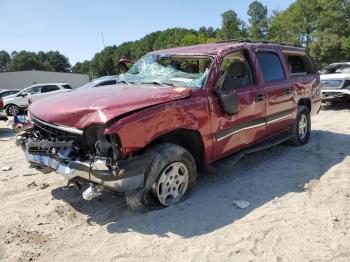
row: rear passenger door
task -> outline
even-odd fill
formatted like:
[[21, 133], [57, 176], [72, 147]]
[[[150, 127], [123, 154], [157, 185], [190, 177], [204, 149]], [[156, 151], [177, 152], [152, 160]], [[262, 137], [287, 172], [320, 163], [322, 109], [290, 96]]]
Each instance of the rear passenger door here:
[[292, 81], [288, 79], [287, 73], [283, 65], [283, 58], [280, 53], [272, 49], [271, 50], [266, 49], [262, 50], [257, 50], [256, 55], [262, 78], [262, 87], [264, 88], [266, 96], [266, 136], [268, 136], [281, 131], [287, 128], [292, 124], [293, 118], [293, 111], [295, 107], [293, 99]]

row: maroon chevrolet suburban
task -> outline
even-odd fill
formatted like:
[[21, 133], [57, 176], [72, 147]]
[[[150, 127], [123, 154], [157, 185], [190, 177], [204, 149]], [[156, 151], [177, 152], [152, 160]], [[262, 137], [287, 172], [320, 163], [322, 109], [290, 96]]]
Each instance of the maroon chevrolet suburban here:
[[63, 175], [69, 182], [79, 185], [85, 182], [91, 184], [83, 191], [83, 197], [89, 201], [106, 189], [125, 193], [127, 202], [132, 208], [152, 208], [172, 205], [186, 198], [195, 183], [198, 169], [232, 153], [238, 159], [246, 154], [285, 142], [294, 145], [303, 145], [309, 141], [311, 125], [310, 115], [318, 113], [321, 103], [319, 76], [310, 57], [304, 49], [288, 45], [240, 41], [227, 41], [215, 43], [156, 51], [146, 54], [124, 74], [119, 76], [116, 85], [75, 91], [40, 100], [30, 105], [29, 112], [33, 125], [22, 132], [17, 138], [17, 144], [22, 147], [30, 164], [42, 172], [56, 172]]

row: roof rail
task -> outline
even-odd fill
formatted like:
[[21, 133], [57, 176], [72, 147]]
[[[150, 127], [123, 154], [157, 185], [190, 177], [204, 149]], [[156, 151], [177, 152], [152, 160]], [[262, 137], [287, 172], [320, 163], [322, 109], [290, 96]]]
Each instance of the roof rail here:
[[214, 42], [216, 43], [227, 43], [231, 42], [236, 43], [245, 43], [243, 42], [250, 43], [254, 43], [271, 44], [276, 44], [286, 46], [302, 47], [303, 46], [293, 44], [291, 43], [279, 42], [269, 41], [267, 40], [255, 41], [247, 39], [229, 39], [227, 40], [222, 40]]

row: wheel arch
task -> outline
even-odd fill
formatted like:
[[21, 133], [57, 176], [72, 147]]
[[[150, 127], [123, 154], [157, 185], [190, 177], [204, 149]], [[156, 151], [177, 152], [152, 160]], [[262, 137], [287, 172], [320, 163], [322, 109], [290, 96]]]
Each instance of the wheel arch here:
[[157, 144], [165, 143], [169, 143], [174, 144], [180, 146], [184, 148], [191, 153], [194, 158], [196, 162], [197, 167], [200, 167], [204, 165], [204, 142], [201, 135], [199, 131], [182, 128], [177, 129], [173, 130], [157, 137], [153, 140], [147, 145], [146, 145], [144, 149], [149, 148]]
[[311, 100], [308, 98], [301, 98], [298, 102], [298, 106], [304, 106], [308, 108], [309, 112], [311, 112]]

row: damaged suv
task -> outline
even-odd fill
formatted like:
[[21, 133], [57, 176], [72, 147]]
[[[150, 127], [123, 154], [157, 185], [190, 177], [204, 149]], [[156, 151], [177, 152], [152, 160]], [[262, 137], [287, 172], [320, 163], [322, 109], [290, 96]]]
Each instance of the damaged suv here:
[[310, 115], [318, 113], [321, 103], [319, 76], [311, 59], [304, 49], [280, 44], [230, 41], [156, 51], [147, 54], [132, 66], [128, 72], [119, 76], [116, 85], [71, 92], [35, 102], [28, 108], [33, 125], [17, 136], [17, 144], [22, 147], [30, 164], [42, 172], [56, 172], [63, 175], [71, 183], [90, 183], [89, 187], [82, 194], [87, 201], [100, 194], [105, 189], [126, 193], [127, 202], [132, 208], [169, 206], [183, 200], [189, 193], [195, 183], [198, 169], [228, 155], [235, 153], [236, 160], [248, 153], [287, 141], [294, 145], [302, 145], [308, 142], [311, 124]]

